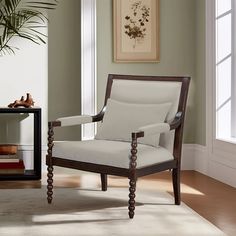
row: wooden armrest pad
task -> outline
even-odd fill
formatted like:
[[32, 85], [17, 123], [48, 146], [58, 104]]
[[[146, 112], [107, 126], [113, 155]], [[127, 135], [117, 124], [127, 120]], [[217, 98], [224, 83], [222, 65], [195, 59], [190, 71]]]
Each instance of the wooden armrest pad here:
[[182, 112], [178, 112], [177, 114], [176, 112], [175, 118], [170, 122], [168, 122], [170, 126], [170, 130], [172, 130], [178, 128], [182, 122], [183, 118], [183, 114]]

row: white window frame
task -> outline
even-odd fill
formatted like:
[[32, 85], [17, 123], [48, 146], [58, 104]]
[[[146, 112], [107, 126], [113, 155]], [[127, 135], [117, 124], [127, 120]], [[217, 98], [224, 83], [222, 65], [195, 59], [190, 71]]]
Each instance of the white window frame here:
[[215, 82], [216, 74], [216, 69], [215, 60], [216, 56], [215, 43], [215, 0], [207, 0], [206, 3], [206, 95], [207, 93], [206, 100], [206, 142], [208, 153], [208, 161], [209, 175], [211, 171], [212, 162], [216, 162], [223, 165], [236, 169], [236, 159], [235, 155], [236, 149], [236, 145], [233, 141], [227, 140], [222, 140], [216, 139], [216, 86], [216, 80]]
[[[231, 115], [230, 132], [230, 137], [217, 137], [217, 140], [219, 140], [232, 143], [236, 143], [236, 123], [235, 119], [236, 115], [236, 111], [235, 107], [236, 103], [236, 99], [235, 78], [235, 67], [234, 69], [235, 61], [235, 45], [234, 41], [236, 37], [235, 36], [235, 29], [234, 31], [235, 23], [235, 4], [234, 0], [231, 0], [231, 5], [232, 9], [222, 14], [216, 18], [215, 14], [214, 16], [215, 20], [223, 19], [223, 18], [229, 16], [227, 15], [231, 14], [231, 34], [232, 32], [231, 39], [231, 53], [224, 58], [219, 62], [218, 63], [219, 65], [229, 58], [231, 59], [231, 90], [230, 99], [226, 101], [226, 103], [221, 105], [223, 106], [222, 107], [228, 103], [229, 102], [231, 102], [231, 112], [230, 117]], [[214, 85], [214, 98], [216, 98], [216, 82]], [[214, 104], [213, 104], [215, 108], [217, 107], [216, 100], [216, 99], [213, 100]], [[214, 121], [215, 127], [217, 126], [217, 118], [216, 117]], [[218, 0], [215, 0], [213, 8], [216, 9], [216, 1]], [[216, 29], [218, 25], [214, 24], [214, 28]], [[214, 75], [216, 76], [215, 80], [217, 80], [217, 74]], [[215, 40], [217, 36], [215, 35], [214, 41]], [[216, 136], [217, 134], [217, 127], [216, 129]], [[216, 62], [216, 57], [215, 60]]]
[[[96, 81], [97, 71], [96, 64], [97, 66], [96, 55], [96, 10], [96, 0], [81, 0], [81, 114], [92, 115], [96, 114], [97, 110], [97, 92], [96, 94], [97, 88]], [[81, 139], [86, 140], [93, 139], [96, 131], [96, 124], [94, 123], [82, 125]]]
[[236, 43], [233, 43], [234, 42], [236, 42], [236, 30], [234, 30], [236, 26], [236, 4], [235, 0], [232, 0], [232, 53], [233, 54], [232, 61], [232, 77], [234, 78], [232, 81], [232, 93], [231, 91], [232, 100], [231, 102], [232, 106], [231, 125], [231, 133], [234, 138], [236, 138], [236, 67], [235, 69], [236, 61], [235, 62], [236, 54]]

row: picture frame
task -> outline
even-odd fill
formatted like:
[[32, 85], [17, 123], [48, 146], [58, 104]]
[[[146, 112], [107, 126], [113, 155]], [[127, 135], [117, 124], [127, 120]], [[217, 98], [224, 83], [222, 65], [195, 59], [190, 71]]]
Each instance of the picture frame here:
[[113, 0], [113, 46], [114, 62], [119, 62], [123, 63], [128, 62], [159, 62], [160, 55], [159, 28], [159, 0]]

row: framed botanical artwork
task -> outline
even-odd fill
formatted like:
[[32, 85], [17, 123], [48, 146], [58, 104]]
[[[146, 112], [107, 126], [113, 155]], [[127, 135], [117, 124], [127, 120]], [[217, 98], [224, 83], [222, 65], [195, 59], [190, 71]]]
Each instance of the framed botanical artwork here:
[[159, 60], [160, 49], [159, 46], [159, 0], [113, 0], [113, 22], [114, 52], [114, 62], [158, 62]]

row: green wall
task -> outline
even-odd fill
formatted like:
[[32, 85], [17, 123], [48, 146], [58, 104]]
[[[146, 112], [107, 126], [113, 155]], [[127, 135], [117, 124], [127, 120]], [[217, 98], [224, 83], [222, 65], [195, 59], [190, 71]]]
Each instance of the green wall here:
[[[97, 62], [98, 110], [102, 107], [104, 98], [107, 76], [110, 73], [129, 74], [152, 75], [186, 75], [192, 77], [188, 102], [184, 139], [185, 143], [195, 143], [196, 139], [196, 124], [198, 119], [196, 116], [196, 107], [195, 94], [196, 86], [201, 84], [197, 83], [196, 70], [196, 60], [200, 58], [200, 55], [196, 57], [196, 25], [197, 27], [196, 5], [198, 0], [160, 0], [160, 63], [134, 63], [130, 64], [114, 63], [113, 58], [112, 19], [112, 0], [97, 0]], [[200, 140], [200, 133], [197, 136]], [[202, 104], [199, 101], [199, 106]]]
[[[108, 73], [151, 75], [187, 75], [192, 77], [187, 109], [184, 139], [185, 143], [195, 143], [205, 145], [206, 140], [205, 135], [205, 101], [206, 97], [205, 92], [205, 0], [160, 0], [160, 63], [113, 63], [113, 56], [112, 19], [112, 0], [97, 0], [97, 64], [98, 110], [102, 108], [103, 103], [107, 78]], [[81, 110], [80, 105], [80, 0], [72, 0], [66, 1], [60, 0], [57, 10], [50, 13], [49, 17], [50, 21], [49, 28], [49, 120], [53, 120], [57, 117], [80, 114]], [[57, 137], [62, 138], [67, 137], [74, 140], [80, 138], [80, 127], [74, 127], [72, 128], [65, 128], [58, 132]]]
[[206, 92], [205, 90], [206, 86], [205, 69], [206, 71], [205, 65], [206, 61], [205, 60], [205, 8], [205, 0], [196, 0], [196, 91], [195, 95], [196, 107], [196, 130], [195, 128], [196, 136], [195, 143], [203, 145], [206, 145]]
[[[48, 41], [48, 75], [48, 116], [50, 121], [60, 117], [67, 116], [77, 115], [81, 114], [81, 104], [80, 79], [81, 69], [80, 62], [81, 64], [80, 43], [80, 0], [60, 0], [56, 9], [56, 10], [49, 13]], [[55, 137], [58, 139], [65, 139], [76, 140], [80, 139], [80, 126], [71, 127], [56, 129], [56, 133]]]

